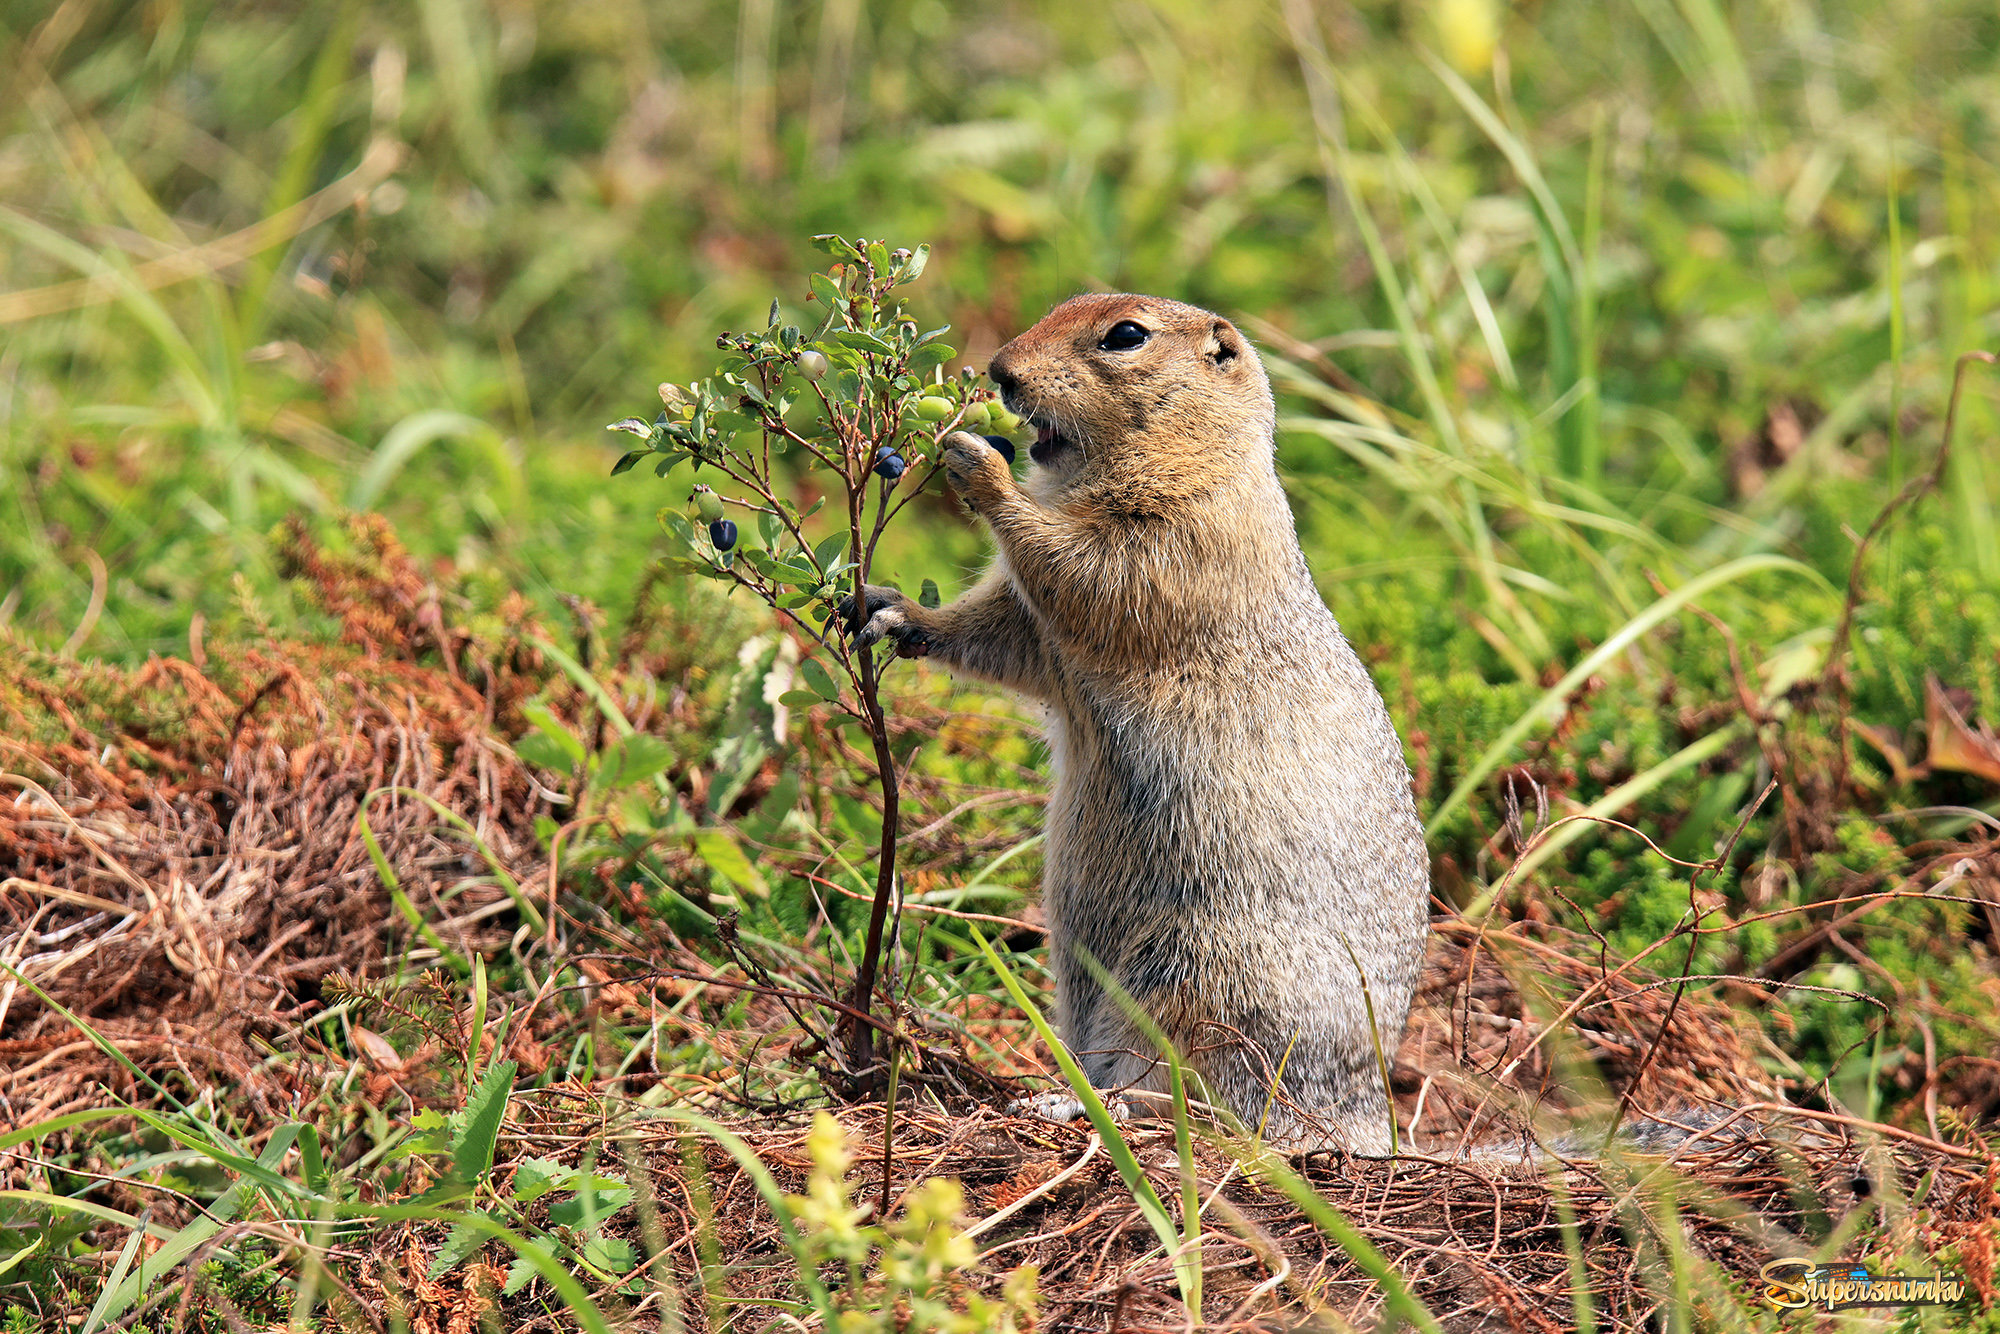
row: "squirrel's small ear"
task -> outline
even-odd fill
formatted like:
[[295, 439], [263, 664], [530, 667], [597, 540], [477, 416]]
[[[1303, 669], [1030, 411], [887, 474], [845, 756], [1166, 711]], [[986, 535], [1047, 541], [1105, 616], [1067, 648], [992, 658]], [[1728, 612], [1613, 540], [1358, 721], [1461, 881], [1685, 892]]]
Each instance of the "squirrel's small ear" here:
[[1244, 352], [1244, 345], [1240, 334], [1225, 320], [1218, 319], [1213, 322], [1203, 354], [1220, 370], [1231, 370]]

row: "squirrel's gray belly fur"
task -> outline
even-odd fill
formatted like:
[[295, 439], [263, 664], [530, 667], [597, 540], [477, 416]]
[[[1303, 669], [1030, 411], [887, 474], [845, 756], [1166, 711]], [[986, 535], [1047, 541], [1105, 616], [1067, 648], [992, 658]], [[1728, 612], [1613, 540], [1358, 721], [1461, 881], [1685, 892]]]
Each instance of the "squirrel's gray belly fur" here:
[[1223, 636], [1187, 642], [1142, 690], [1058, 667], [1048, 703], [1048, 735], [1055, 776], [1046, 829], [1044, 890], [1062, 1033], [1096, 1086], [1165, 1089], [1166, 1075], [1148, 1043], [1083, 961], [1085, 950], [1159, 1023], [1222, 1104], [1253, 1128], [1266, 1113], [1273, 1138], [1309, 1142], [1331, 1134], [1355, 1152], [1389, 1151], [1389, 1109], [1377, 1054], [1394, 1061], [1427, 936], [1428, 864], [1402, 751], [1376, 687], [1310, 583], [1301, 561], [1296, 582], [1269, 620], [1285, 637]]

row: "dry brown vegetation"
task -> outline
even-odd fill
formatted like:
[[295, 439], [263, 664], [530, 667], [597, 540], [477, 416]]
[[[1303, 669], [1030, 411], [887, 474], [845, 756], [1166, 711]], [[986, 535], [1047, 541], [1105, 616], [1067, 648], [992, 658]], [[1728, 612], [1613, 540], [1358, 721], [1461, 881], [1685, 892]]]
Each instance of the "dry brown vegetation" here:
[[[835, 961], [811, 952], [771, 960], [722, 931], [720, 948], [695, 949], [601, 876], [601, 902], [563, 886], [534, 823], [548, 795], [507, 746], [521, 701], [540, 690], [573, 723], [587, 710], [534, 646], [542, 631], [519, 610], [483, 639], [454, 625], [439, 588], [375, 521], [357, 520], [345, 556], [292, 532], [286, 559], [341, 629], [339, 645], [256, 644], [153, 660], [132, 671], [17, 654], [0, 675], [8, 792], [0, 802], [0, 930], [9, 964], [68, 1015], [10, 976], [0, 991], [0, 1125], [11, 1128], [108, 1105], [164, 1107], [163, 1097], [78, 1027], [81, 1020], [159, 1084], [208, 1091], [253, 1143], [307, 1104], [350, 1123], [362, 1103], [456, 1106], [453, 1057], [505, 1014], [506, 1050], [528, 1084], [511, 1101], [496, 1160], [624, 1156], [656, 1209], [646, 1247], [657, 1282], [645, 1303], [677, 1305], [690, 1328], [761, 1328], [795, 1274], [779, 1221], [717, 1143], [634, 1102], [692, 1106], [723, 1119], [788, 1192], [805, 1188], [806, 1102], [776, 1093], [787, 1068], [868, 1147], [851, 1178], [859, 1200], [895, 1199], [933, 1175], [963, 1181], [972, 1219], [1007, 1216], [978, 1233], [981, 1261], [966, 1281], [998, 1292], [1001, 1275], [1029, 1262], [1040, 1268], [1040, 1330], [1187, 1329], [1171, 1271], [1093, 1133], [1002, 1111], [1039, 1058], [1021, 1020], [983, 995], [902, 1011], [906, 1069], [887, 1157], [880, 1101], [840, 1098], [846, 1075], [822, 1038]], [[1785, 1106], [1760, 1028], [1713, 982], [1680, 990], [1531, 910], [1518, 920], [1441, 918], [1416, 1013], [1392, 1075], [1408, 1157], [1386, 1162], [1315, 1153], [1297, 1164], [1448, 1328], [1572, 1329], [1579, 1276], [1612, 1328], [1645, 1328], [1675, 1296], [1668, 1275], [1694, 1255], [1697, 1303], [1739, 1297], [1765, 1260], [1808, 1251], [1839, 1226], [1865, 1229], [1879, 1247], [1954, 1255], [1985, 1304], [1994, 1302], [1995, 1158], [1962, 1133], [1922, 1132]], [[1310, 1309], [1363, 1325], [1381, 1313], [1385, 1293], [1353, 1258], [1215, 1137], [1196, 1153], [1205, 1214], [1203, 1328], [1265, 1329]], [[359, 1327], [462, 1330], [504, 1308], [508, 1327], [548, 1326], [537, 1286], [493, 1309], [485, 1260], [425, 1278], [445, 1226], [409, 1222], [346, 1238], [330, 1252], [334, 1308]], [[550, 1065], [579, 1031], [680, 1006], [676, 1039], [703, 1044], [702, 1068], [583, 1072]], [[1569, 1113], [1622, 1101], [1624, 1118], [1696, 1119], [1673, 1164], [1613, 1147], [1605, 1158], [1548, 1135]], [[501, 959], [526, 941], [576, 965], [580, 986], [497, 986], [485, 1016], [471, 1016], [440, 965], [451, 957]], [[1165, 1198], [1177, 1188], [1172, 1127], [1139, 1120], [1128, 1136]], [[171, 1221], [195, 1210], [186, 1194], [106, 1179], [100, 1198]], [[145, 1308], [168, 1329], [217, 1295], [192, 1265]], [[30, 1187], [44, 1179], [46, 1143], [0, 1154], [0, 1182]], [[345, 1000], [348, 1049], [331, 1049], [315, 1018]], [[426, 1181], [419, 1171], [377, 1202], [414, 1198]], [[991, 918], [1017, 941], [1034, 938], [1034, 922]], [[956, 799], [916, 782], [920, 810]], [[1531, 1142], [1537, 1133], [1570, 1162], [1558, 1169]], [[538, 942], [524, 904], [549, 917]], [[1940, 1080], [1949, 1105], [1977, 1098]], [[49, 1137], [77, 1150], [82, 1129]]]

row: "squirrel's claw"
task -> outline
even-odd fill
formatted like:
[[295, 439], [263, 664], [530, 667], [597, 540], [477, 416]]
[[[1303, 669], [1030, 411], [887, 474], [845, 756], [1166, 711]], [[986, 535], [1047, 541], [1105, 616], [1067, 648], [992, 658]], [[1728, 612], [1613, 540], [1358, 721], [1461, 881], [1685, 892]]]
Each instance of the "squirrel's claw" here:
[[901, 607], [891, 606], [875, 613], [857, 636], [856, 642], [863, 647], [868, 647], [886, 638], [893, 640], [897, 656], [903, 658], [926, 657], [930, 651], [929, 635], [920, 627], [911, 623]]
[[1012, 474], [1005, 457], [982, 437], [965, 431], [955, 431], [943, 438], [944, 462], [948, 478], [954, 491], [975, 512], [1001, 488], [1012, 481]]
[[[855, 601], [851, 594], [841, 596], [836, 605], [837, 619], [851, 637], [858, 638], [865, 634], [868, 625], [878, 613], [899, 603], [903, 597], [896, 589], [870, 585], [864, 588], [863, 614], [857, 615]], [[864, 644], [871, 644], [880, 638], [880, 633], [866, 640]]]
[[842, 597], [837, 604], [836, 615], [857, 648], [871, 648], [886, 638], [894, 641], [897, 656], [905, 658], [925, 657], [930, 651], [930, 637], [919, 627], [911, 623], [904, 610], [907, 600], [893, 588], [869, 586], [865, 589], [860, 615], [851, 595]]

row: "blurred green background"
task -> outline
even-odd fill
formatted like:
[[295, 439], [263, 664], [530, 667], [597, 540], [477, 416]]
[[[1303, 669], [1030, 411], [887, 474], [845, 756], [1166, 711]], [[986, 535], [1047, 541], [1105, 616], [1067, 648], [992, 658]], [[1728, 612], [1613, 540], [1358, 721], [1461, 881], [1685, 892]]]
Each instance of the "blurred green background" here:
[[[662, 486], [606, 483], [607, 421], [646, 408], [654, 381], [701, 373], [716, 330], [758, 322], [772, 294], [802, 307], [811, 233], [836, 230], [937, 247], [921, 293], [974, 363], [1064, 295], [1096, 286], [1165, 293], [1225, 311], [1298, 366], [1283, 455], [1314, 561], [1336, 606], [1380, 596], [1401, 605], [1372, 637], [1399, 653], [1413, 631], [1464, 640], [1448, 663], [1499, 681], [1539, 673], [1652, 597], [1642, 567], [1673, 579], [1758, 549], [1798, 555], [1838, 583], [1857, 527], [1935, 448], [1950, 357], [1995, 336], [2000, 276], [2000, 11], [1982, 2], [1716, 4], [1708, 0], [1275, 4], [624, 3], [7, 3], [0, 110], [0, 621], [30, 643], [125, 659], [183, 644], [190, 617], [289, 616], [261, 537], [286, 512], [379, 506], [413, 547], [495, 575], [550, 605], [565, 591], [616, 608], [636, 582]], [[1978, 385], [1938, 521], [1938, 559], [2000, 580], [1989, 383]], [[901, 574], [961, 576], [981, 542], [941, 505]], [[1758, 628], [1807, 628], [1825, 618], [1794, 580]]]
[[[1072, 4], [1027, 0], [952, 8], [935, 0], [227, 3], [0, 2], [0, 623], [16, 644], [126, 661], [185, 649], [197, 614], [207, 636], [326, 633], [280, 573], [268, 535], [282, 517], [375, 507], [474, 604], [520, 589], [555, 622], [625, 616], [656, 553], [654, 511], [686, 500], [685, 475], [606, 477], [618, 450], [603, 424], [652, 407], [654, 383], [706, 372], [718, 330], [759, 326], [774, 294], [801, 320], [816, 231], [935, 246], [918, 298], [974, 364], [1061, 298], [1089, 288], [1149, 290], [1222, 310], [1259, 340], [1281, 391], [1281, 461], [1313, 568], [1407, 736], [1445, 890], [1489, 873], [1499, 764], [1518, 760], [1570, 810], [1617, 794], [1682, 855], [1706, 856], [1770, 767], [1741, 716], [1722, 633], [1660, 593], [1689, 588], [1740, 637], [1749, 690], [1774, 706], [1824, 664], [1858, 531], [1936, 455], [1954, 356], [2000, 342], [2000, 12], [1986, 0], [1611, 0]], [[1926, 674], [1937, 673], [1972, 718], [2000, 719], [2000, 464], [1993, 452], [1995, 378], [1974, 376], [1943, 487], [1875, 553], [1856, 643], [1853, 716], [1919, 746]], [[1783, 853], [1868, 862], [1883, 809], [1993, 800], [1975, 777], [1906, 774], [1862, 749], [1860, 825]], [[1642, 941], [1677, 913], [1686, 888], [1591, 832], [1571, 867]], [[905, 522], [887, 573], [959, 587], [984, 553], [981, 533], [941, 499]], [[1616, 642], [1570, 689], [1542, 695], [1598, 646]], [[718, 631], [712, 660], [726, 664], [740, 635]]]

